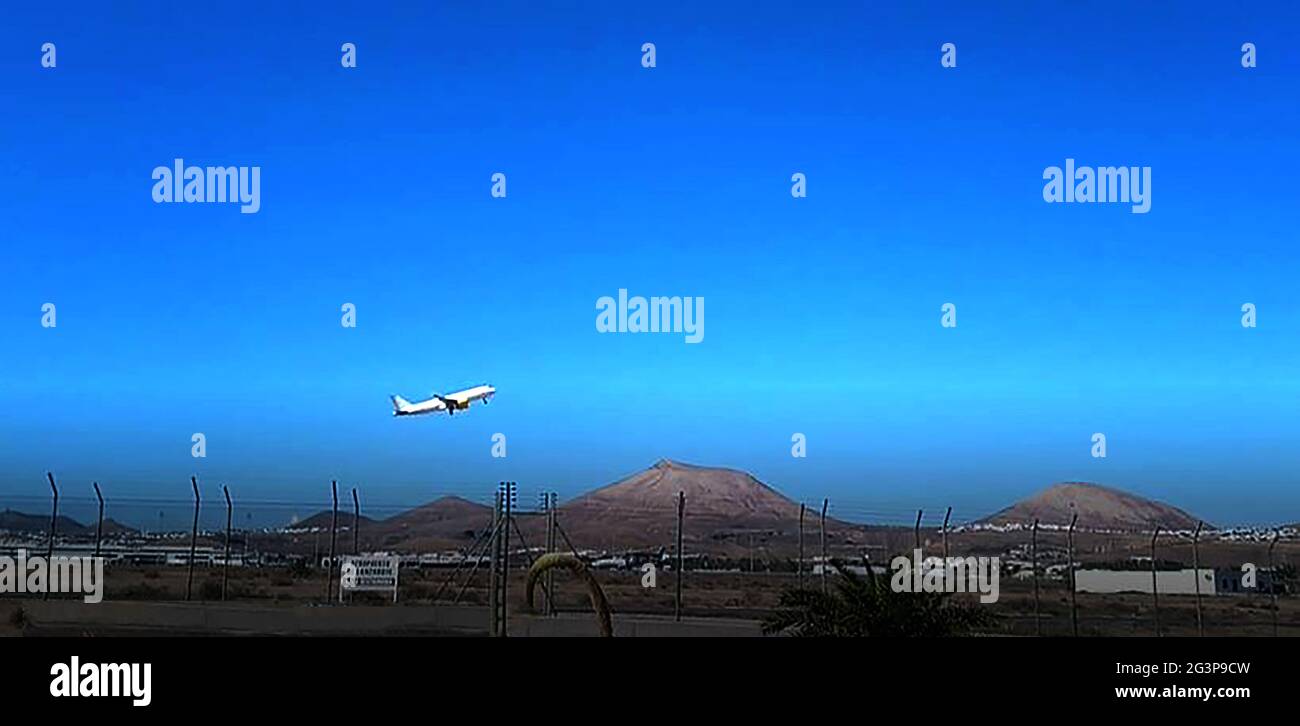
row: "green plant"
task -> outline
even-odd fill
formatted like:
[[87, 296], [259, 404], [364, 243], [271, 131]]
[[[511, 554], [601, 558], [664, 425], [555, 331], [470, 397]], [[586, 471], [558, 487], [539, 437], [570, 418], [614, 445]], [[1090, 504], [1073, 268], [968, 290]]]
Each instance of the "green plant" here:
[[784, 634], [807, 637], [932, 637], [965, 635], [993, 623], [992, 614], [973, 606], [952, 601], [948, 593], [929, 593], [893, 592], [887, 578], [870, 574], [864, 578], [836, 564], [837, 574], [833, 588], [826, 592], [812, 588], [794, 588], [783, 591], [777, 610], [765, 619], [762, 627], [765, 634]]

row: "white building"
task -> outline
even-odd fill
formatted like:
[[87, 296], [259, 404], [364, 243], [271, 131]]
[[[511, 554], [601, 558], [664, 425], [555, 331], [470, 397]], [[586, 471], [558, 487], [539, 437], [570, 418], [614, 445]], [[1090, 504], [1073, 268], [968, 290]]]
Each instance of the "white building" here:
[[[1152, 573], [1148, 570], [1118, 570], [1080, 569], [1075, 572], [1075, 588], [1077, 592], [1104, 593], [1121, 593], [1125, 592], [1152, 593]], [[1214, 570], [1210, 568], [1160, 571], [1156, 571], [1156, 584], [1160, 594], [1183, 594], [1194, 595], [1197, 591], [1197, 579], [1200, 579], [1199, 592], [1203, 595], [1214, 595], [1216, 591]]]

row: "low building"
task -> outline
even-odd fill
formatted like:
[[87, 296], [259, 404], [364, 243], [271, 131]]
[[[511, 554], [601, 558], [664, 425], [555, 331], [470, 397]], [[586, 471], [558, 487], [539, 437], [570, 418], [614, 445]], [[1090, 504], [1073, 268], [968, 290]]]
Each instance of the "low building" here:
[[[1079, 592], [1100, 593], [1151, 593], [1153, 581], [1150, 570], [1077, 569], [1075, 573], [1075, 590]], [[1215, 570], [1208, 568], [1201, 569], [1157, 570], [1155, 580], [1160, 594], [1182, 594], [1195, 595], [1198, 591], [1203, 595], [1214, 595], [1216, 591]]]
[[[816, 563], [812, 565], [812, 575], [819, 576], [825, 571], [831, 574], [835, 574], [840, 570], [848, 571], [858, 576], [863, 577], [867, 576], [868, 570], [866, 565], [847, 564], [826, 566], [820, 563]], [[871, 572], [876, 575], [889, 575], [890, 571], [885, 567], [878, 565], [870, 565]]]
[[1276, 586], [1277, 593], [1282, 594], [1286, 592], [1285, 584], [1267, 567], [1255, 568], [1245, 571], [1240, 568], [1227, 567], [1215, 569], [1217, 592], [1221, 594], [1271, 594]]

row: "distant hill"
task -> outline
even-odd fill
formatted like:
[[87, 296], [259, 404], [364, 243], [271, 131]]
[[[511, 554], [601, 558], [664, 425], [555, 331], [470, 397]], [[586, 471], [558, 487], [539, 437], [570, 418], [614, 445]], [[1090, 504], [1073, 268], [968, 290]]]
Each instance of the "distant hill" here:
[[384, 520], [377, 525], [379, 533], [389, 542], [413, 540], [427, 545], [467, 543], [477, 537], [478, 533], [491, 528], [492, 519], [492, 507], [455, 496], [444, 496], [434, 501], [406, 511]]
[[[482, 531], [491, 527], [492, 508], [457, 496], [445, 496], [436, 500], [405, 511], [388, 518], [376, 520], [362, 515], [360, 519], [360, 537], [368, 547], [384, 547], [400, 546], [406, 549], [435, 550], [462, 547], [472, 543]], [[293, 529], [319, 529], [328, 530], [331, 525], [332, 511], [325, 510], [292, 524]], [[340, 511], [338, 521], [340, 529], [351, 528], [354, 515]]]
[[[49, 515], [30, 514], [8, 509], [0, 511], [0, 530], [18, 533], [38, 534], [48, 532], [50, 521]], [[93, 536], [95, 532], [95, 524], [84, 525], [66, 516], [60, 515], [56, 520], [56, 534], [71, 536]], [[107, 517], [103, 523], [103, 534], [132, 533], [138, 531]]]
[[1097, 484], [1077, 482], [1057, 483], [980, 521], [992, 524], [1020, 523], [1031, 524], [1036, 519], [1045, 524], [1068, 525], [1073, 514], [1078, 513], [1078, 527], [1088, 529], [1149, 530], [1156, 524], [1163, 529], [1194, 529], [1198, 520], [1186, 512], [1170, 505]]
[[[293, 528], [309, 529], [316, 528], [330, 528], [333, 516], [332, 511], [321, 511], [307, 518], [291, 524]], [[337, 521], [339, 528], [351, 528], [354, 517], [353, 512], [339, 511]], [[377, 521], [362, 514], [359, 518], [362, 528]]]
[[[685, 494], [685, 551], [741, 556], [755, 552], [789, 556], [798, 551], [800, 504], [746, 472], [734, 469], [700, 466], [662, 458], [651, 466], [560, 505], [557, 520], [562, 530], [559, 546], [612, 551], [623, 549], [671, 549], [676, 542], [678, 492]], [[1031, 524], [1037, 517], [1043, 524], [1068, 525], [1072, 513], [1078, 513], [1080, 528], [1149, 531], [1155, 523], [1167, 530], [1195, 528], [1197, 519], [1179, 508], [1097, 484], [1070, 482], [1054, 485], [987, 518], [980, 522]], [[456, 496], [446, 496], [385, 519], [359, 518], [359, 534], [365, 548], [428, 551], [469, 548], [491, 525], [492, 507]], [[858, 558], [866, 550], [893, 552], [911, 545], [911, 527], [860, 525], [829, 518], [826, 523], [827, 550], [832, 556]], [[511, 534], [511, 546], [539, 547], [545, 542], [545, 517], [529, 509], [519, 514]], [[38, 534], [48, 529], [48, 516], [5, 510], [0, 513], [0, 530]], [[810, 505], [804, 519], [805, 556], [815, 557], [820, 547], [820, 511]], [[324, 510], [293, 524], [293, 529], [329, 529], [333, 513]], [[57, 530], [64, 535], [93, 535], [94, 527], [60, 516]], [[285, 546], [311, 553], [319, 544], [316, 537], [290, 533], [284, 539]], [[107, 518], [103, 527], [107, 534], [135, 531]], [[351, 511], [340, 511], [337, 518], [341, 530], [354, 529]]]
[[426, 534], [438, 531], [445, 531], [448, 526], [460, 526], [467, 520], [481, 521], [481, 526], [490, 526], [492, 507], [471, 501], [458, 496], [445, 496], [431, 502], [395, 515], [383, 521], [384, 529], [416, 530]]
[[[40, 533], [48, 531], [50, 520], [49, 515], [36, 515], [5, 509], [0, 514], [0, 530], [25, 533]], [[86, 529], [79, 523], [66, 516], [59, 516], [56, 520], [56, 526], [57, 532], [68, 534], [82, 534]]]

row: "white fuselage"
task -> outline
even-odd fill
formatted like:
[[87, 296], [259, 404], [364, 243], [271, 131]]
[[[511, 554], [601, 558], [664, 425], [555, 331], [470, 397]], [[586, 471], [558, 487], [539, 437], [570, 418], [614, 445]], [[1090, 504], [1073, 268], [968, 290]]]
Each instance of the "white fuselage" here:
[[496, 389], [489, 385], [482, 385], [445, 395], [436, 395], [424, 401], [411, 403], [398, 396], [393, 396], [394, 416], [407, 416], [446, 412], [450, 415], [459, 410], [467, 410], [472, 402], [479, 401], [486, 403], [495, 394]]

